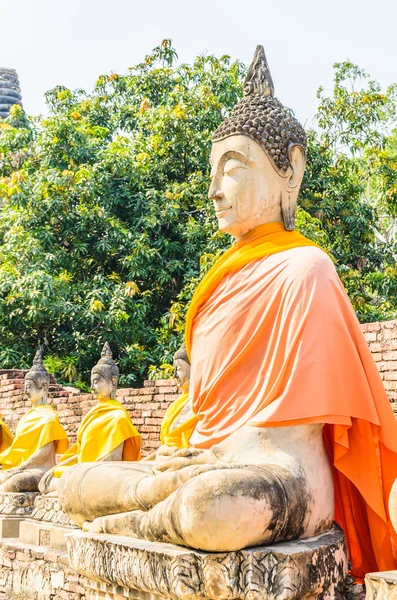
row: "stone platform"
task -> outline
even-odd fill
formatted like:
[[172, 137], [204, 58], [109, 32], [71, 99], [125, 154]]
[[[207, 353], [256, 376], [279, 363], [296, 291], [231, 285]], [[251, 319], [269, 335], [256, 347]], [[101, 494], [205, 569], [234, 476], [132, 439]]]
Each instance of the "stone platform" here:
[[24, 521], [20, 526], [20, 538], [23, 543], [32, 544], [38, 546], [45, 546], [57, 550], [66, 550], [66, 541], [65, 534], [76, 528], [75, 524], [70, 520], [67, 514], [63, 511], [58, 498], [38, 495], [34, 503], [34, 508], [29, 518]]
[[397, 571], [389, 571], [385, 572], [380, 572], [367, 574], [365, 578], [366, 594], [366, 600], [397, 600]]
[[345, 581], [347, 574], [347, 559], [344, 537], [341, 530], [336, 527], [324, 534], [304, 540], [269, 546], [255, 547], [228, 553], [208, 553], [172, 545], [148, 542], [119, 536], [95, 535], [77, 531], [67, 534], [69, 565], [87, 580], [86, 600], [115, 600], [128, 599], [145, 600], [167, 598], [179, 600], [293, 600], [301, 598], [331, 600], [335, 597], [337, 587]]
[[36, 492], [20, 492], [16, 493], [8, 492], [0, 492], [0, 538], [14, 538], [19, 536], [20, 524], [34, 511], [34, 501], [39, 494]]

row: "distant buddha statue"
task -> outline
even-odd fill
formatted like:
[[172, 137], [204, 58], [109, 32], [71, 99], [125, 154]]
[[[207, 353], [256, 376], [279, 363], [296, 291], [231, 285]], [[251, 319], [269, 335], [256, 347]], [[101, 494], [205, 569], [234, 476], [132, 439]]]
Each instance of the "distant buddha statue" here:
[[179, 387], [182, 392], [181, 396], [170, 405], [166, 411], [161, 425], [160, 436], [161, 443], [168, 448], [187, 448], [189, 445], [189, 440], [192, 434], [198, 418], [193, 413], [189, 391], [190, 375], [191, 367], [184, 343], [175, 354], [173, 362], [174, 366], [175, 377]]
[[47, 473], [40, 483], [40, 490], [42, 494], [57, 495], [58, 484], [62, 475], [73, 465], [80, 463], [103, 461], [136, 461], [140, 459], [141, 436], [134, 426], [127, 411], [116, 398], [119, 370], [113, 359], [110, 345], [106, 342], [103, 348], [100, 360], [91, 372], [91, 389], [98, 403], [84, 417], [78, 429], [77, 436], [77, 441], [62, 457], [60, 462], [53, 471]]
[[7, 449], [9, 448], [13, 441], [14, 437], [12, 433], [1, 417], [1, 414], [0, 416], [0, 453], [2, 453]]
[[394, 568], [387, 498], [391, 483], [397, 476], [397, 426], [380, 378], [357, 319], [329, 256], [294, 229], [297, 198], [305, 167], [306, 134], [296, 119], [274, 96], [273, 82], [262, 47], [258, 47], [246, 78], [243, 98], [213, 136], [210, 195], [220, 229], [237, 239], [200, 282], [187, 313], [185, 340], [191, 369], [190, 394], [197, 420], [187, 448], [177, 449], [150, 462], [76, 465], [60, 479], [59, 498], [68, 515], [88, 532], [115, 534], [221, 552], [315, 536], [331, 528], [334, 517], [344, 529], [354, 575]]
[[57, 414], [53, 406], [48, 404], [48, 394], [50, 377], [43, 364], [42, 353], [41, 349], [36, 352], [32, 368], [25, 374], [25, 392], [33, 406], [26, 412], [17, 425], [14, 439], [9, 448], [0, 454], [0, 464], [2, 468], [0, 475], [0, 492], [30, 492], [37, 491], [39, 482], [45, 473], [55, 465], [56, 454], [64, 453], [69, 445], [67, 435], [60, 422]]

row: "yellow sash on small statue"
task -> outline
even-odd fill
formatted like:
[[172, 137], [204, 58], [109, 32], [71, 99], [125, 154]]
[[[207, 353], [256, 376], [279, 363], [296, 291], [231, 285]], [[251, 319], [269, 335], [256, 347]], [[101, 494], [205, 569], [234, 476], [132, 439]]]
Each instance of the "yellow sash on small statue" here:
[[[53, 406], [46, 404], [40, 404], [33, 407], [22, 417], [17, 426], [15, 436], [12, 443], [5, 451], [0, 454], [0, 463], [4, 471], [18, 466], [24, 462], [37, 451], [50, 442], [56, 442], [56, 453], [64, 453], [68, 446], [68, 438], [66, 433]], [[2, 427], [2, 436], [4, 431]]]
[[[108, 399], [101, 402], [87, 413], [80, 424], [77, 435], [77, 441], [62, 457], [58, 466], [54, 471], [54, 476], [59, 478], [68, 467], [78, 463], [99, 461], [123, 443], [123, 460], [128, 461], [140, 460], [141, 436], [134, 426], [126, 409], [116, 399]], [[74, 456], [76, 457], [66, 465], [61, 464]]]
[[191, 416], [184, 422], [172, 429], [172, 427], [186, 405], [188, 398], [188, 394], [183, 394], [169, 406], [166, 411], [161, 425], [160, 436], [161, 443], [170, 446], [175, 446], [179, 448], [187, 448], [189, 445], [189, 440], [192, 434], [198, 419], [196, 415]]
[[2, 415], [0, 415], [0, 453], [4, 452], [7, 448], [9, 448], [13, 441], [14, 437], [12, 433], [2, 419]]

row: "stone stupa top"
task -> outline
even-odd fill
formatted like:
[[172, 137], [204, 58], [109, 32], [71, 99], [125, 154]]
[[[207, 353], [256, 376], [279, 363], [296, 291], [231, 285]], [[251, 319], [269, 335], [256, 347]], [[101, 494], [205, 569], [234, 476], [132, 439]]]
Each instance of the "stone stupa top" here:
[[0, 118], [8, 118], [10, 110], [13, 105], [17, 104], [22, 107], [22, 96], [18, 76], [15, 70], [13, 69], [4, 68], [0, 67]]

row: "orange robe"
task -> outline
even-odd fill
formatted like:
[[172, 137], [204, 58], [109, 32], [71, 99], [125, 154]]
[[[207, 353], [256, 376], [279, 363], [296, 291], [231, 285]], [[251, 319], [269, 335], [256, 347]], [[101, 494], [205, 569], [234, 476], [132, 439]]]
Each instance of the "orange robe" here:
[[[393, 531], [389, 519], [387, 503], [391, 487], [397, 476], [397, 424], [378, 372], [356, 316], [331, 260], [323, 251], [307, 240], [307, 248], [297, 232], [286, 232], [280, 223], [272, 223], [258, 228], [246, 236], [230, 250], [226, 260], [222, 257], [202, 281], [187, 316], [186, 339], [193, 367], [190, 385], [193, 395], [193, 409], [199, 419], [189, 443], [197, 448], [208, 448], [220, 442], [242, 426], [273, 427], [325, 422], [324, 437], [334, 472], [336, 510], [335, 518], [344, 529], [354, 574], [361, 578], [366, 572], [396, 568], [392, 547]], [[258, 255], [258, 248], [262, 248], [262, 257]], [[245, 251], [245, 261], [240, 258]]]

